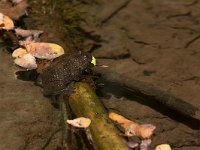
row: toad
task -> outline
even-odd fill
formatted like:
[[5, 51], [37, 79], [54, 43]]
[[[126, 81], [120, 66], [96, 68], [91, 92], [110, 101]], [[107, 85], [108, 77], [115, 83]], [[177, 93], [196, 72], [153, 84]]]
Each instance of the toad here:
[[68, 55], [65, 54], [55, 59], [48, 67], [44, 69], [42, 74], [41, 75], [42, 83], [44, 90], [44, 95], [48, 96], [49, 95], [58, 95], [64, 92], [66, 92], [70, 91], [68, 87], [69, 84], [73, 81], [80, 81], [82, 78], [86, 69], [88, 69], [89, 65], [91, 64], [92, 58], [91, 54], [83, 52], [79, 52], [74, 54]]

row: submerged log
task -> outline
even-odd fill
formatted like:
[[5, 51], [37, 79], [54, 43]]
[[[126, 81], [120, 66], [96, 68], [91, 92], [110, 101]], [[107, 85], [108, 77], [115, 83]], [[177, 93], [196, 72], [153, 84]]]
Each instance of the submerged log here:
[[104, 107], [96, 95], [90, 87], [90, 86], [85, 83], [77, 83], [73, 86], [75, 87], [75, 92], [69, 96], [69, 104], [73, 112], [78, 117], [84, 117], [89, 118], [91, 119], [91, 123], [89, 127], [89, 131], [96, 148], [99, 150], [128, 150], [129, 148], [120, 136], [118, 131], [110, 121], [109, 123], [108, 115]]
[[109, 69], [97, 67], [95, 67], [95, 72], [100, 73], [102, 74], [102, 78], [111, 83], [116, 83], [120, 85], [122, 87], [127, 89], [136, 95], [138, 95], [138, 96], [146, 99], [147, 100], [153, 100], [158, 102], [165, 106], [182, 114], [188, 117], [192, 117], [192, 118], [200, 120], [200, 112], [199, 108], [196, 107], [182, 99], [174, 96], [170, 92], [162, 90], [158, 88], [151, 84], [147, 83], [134, 79], [131, 78], [123, 74], [123, 75], [116, 72], [114, 72]]

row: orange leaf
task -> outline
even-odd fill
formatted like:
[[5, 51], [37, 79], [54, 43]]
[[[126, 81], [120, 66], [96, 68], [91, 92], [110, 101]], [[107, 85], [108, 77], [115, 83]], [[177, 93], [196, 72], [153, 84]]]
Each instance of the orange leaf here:
[[109, 118], [114, 121], [115, 121], [121, 125], [124, 129], [125, 130], [125, 134], [128, 136], [133, 136], [135, 135], [143, 139], [145, 139], [150, 138], [153, 133], [154, 129], [155, 131], [155, 126], [150, 124], [145, 124], [141, 125], [137, 123], [136, 123], [133, 121], [129, 120], [126, 118], [120, 115], [113, 112], [112, 112], [110, 113], [109, 114]]

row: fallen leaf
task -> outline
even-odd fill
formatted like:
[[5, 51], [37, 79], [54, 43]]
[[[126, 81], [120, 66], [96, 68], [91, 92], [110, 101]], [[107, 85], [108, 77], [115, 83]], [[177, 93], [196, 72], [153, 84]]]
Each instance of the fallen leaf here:
[[64, 54], [64, 49], [60, 46], [56, 44], [52, 43], [48, 43], [36, 42], [32, 42], [32, 43], [25, 45], [24, 45], [28, 53], [29, 53], [35, 57], [38, 58], [42, 59], [46, 59], [50, 60], [60, 56]]
[[121, 125], [124, 129], [125, 130], [125, 134], [128, 136], [137, 136], [143, 139], [147, 139], [150, 138], [153, 133], [153, 131], [154, 131], [156, 127], [154, 125], [150, 124], [145, 124], [139, 125], [141, 124], [136, 123], [133, 121], [129, 120], [122, 116], [113, 112], [109, 113], [109, 118], [114, 121], [115, 121]]
[[27, 54], [27, 53], [26, 49], [22, 48], [17, 48], [19, 49], [14, 50], [12, 54], [12, 57], [16, 58], [20, 58], [21, 57], [25, 54]]
[[149, 138], [150, 138], [153, 133], [153, 131], [154, 131], [156, 127], [154, 125], [150, 124], [144, 124], [140, 125], [136, 123], [135, 124], [132, 120], [132, 124], [130, 124], [130, 126], [126, 128], [126, 134], [130, 136], [136, 135], [144, 139]]
[[4, 24], [3, 23], [3, 16], [4, 16], [1, 12], [0, 15], [0, 25]]
[[44, 32], [40, 30], [26, 30], [18, 28], [16, 28], [15, 31], [16, 34], [23, 37], [36, 36], [38, 36]]
[[22, 55], [23, 56], [16, 58], [14, 61], [16, 65], [17, 63], [17, 65], [29, 70], [36, 69], [37, 67], [37, 66], [36, 62], [35, 57], [34, 57], [30, 54], [26, 54]]
[[162, 145], [157, 145], [155, 149], [156, 150], [171, 150], [171, 148], [169, 144], [160, 144]]
[[77, 118], [72, 120], [67, 120], [66, 122], [71, 125], [75, 127], [81, 128], [85, 128], [89, 127], [89, 126], [91, 122], [92, 121], [88, 118], [80, 117], [81, 118]]
[[11, 18], [1, 13], [0, 14], [0, 23], [1, 21], [0, 27], [1, 31], [2, 29], [7, 30], [12, 30], [14, 28], [14, 24]]

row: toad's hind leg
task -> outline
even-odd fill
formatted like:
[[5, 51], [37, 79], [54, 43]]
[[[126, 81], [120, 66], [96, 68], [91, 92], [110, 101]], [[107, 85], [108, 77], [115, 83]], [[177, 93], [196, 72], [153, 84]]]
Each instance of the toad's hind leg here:
[[72, 94], [75, 90], [73, 85], [75, 84], [72, 83], [68, 85], [67, 86], [67, 87], [62, 90], [62, 94], [67, 95], [68, 95]]

